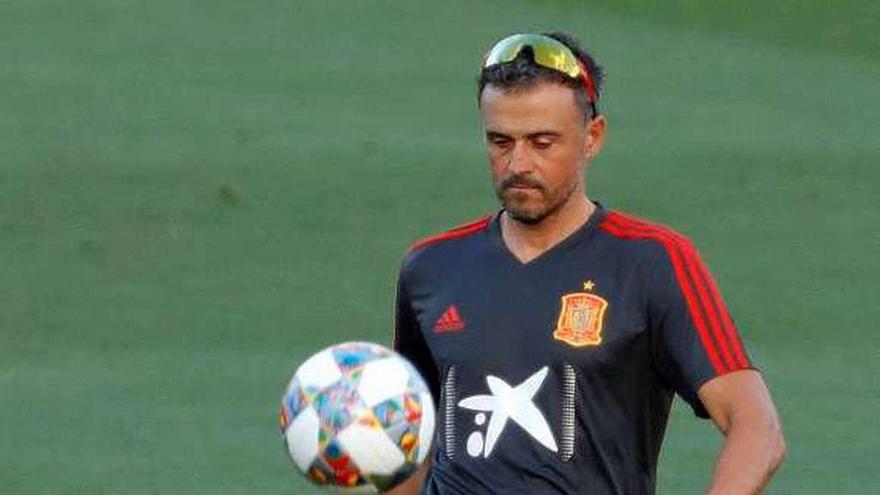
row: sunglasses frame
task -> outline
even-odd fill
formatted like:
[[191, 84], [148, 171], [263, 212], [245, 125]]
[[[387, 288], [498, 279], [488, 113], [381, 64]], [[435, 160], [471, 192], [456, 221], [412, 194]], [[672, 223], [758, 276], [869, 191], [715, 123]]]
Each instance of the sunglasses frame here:
[[598, 95], [591, 76], [581, 60], [575, 55], [571, 49], [561, 42], [551, 37], [545, 35], [529, 33], [522, 33], [509, 36], [495, 43], [484, 57], [482, 65], [484, 69], [503, 63], [511, 62], [519, 56], [523, 48], [527, 47], [531, 48], [534, 62], [540, 66], [559, 72], [573, 79], [580, 79], [584, 85], [594, 117], [598, 115], [596, 106]]

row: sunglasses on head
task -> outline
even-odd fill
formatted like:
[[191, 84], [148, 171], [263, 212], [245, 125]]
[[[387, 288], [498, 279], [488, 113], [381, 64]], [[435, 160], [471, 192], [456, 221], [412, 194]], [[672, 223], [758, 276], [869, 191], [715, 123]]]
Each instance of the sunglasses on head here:
[[589, 72], [584, 65], [566, 45], [559, 41], [548, 36], [537, 34], [514, 34], [499, 41], [489, 50], [484, 59], [483, 64], [484, 69], [499, 64], [514, 61], [525, 47], [531, 48], [534, 62], [540, 66], [560, 72], [573, 79], [578, 79], [582, 81], [590, 102], [594, 116], [597, 115], [596, 104], [598, 97], [594, 84]]

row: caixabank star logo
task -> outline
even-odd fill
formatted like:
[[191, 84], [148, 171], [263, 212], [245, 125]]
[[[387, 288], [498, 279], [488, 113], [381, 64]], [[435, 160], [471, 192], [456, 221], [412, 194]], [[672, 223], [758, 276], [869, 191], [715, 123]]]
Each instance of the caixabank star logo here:
[[556, 328], [553, 334], [554, 338], [574, 347], [596, 346], [602, 343], [602, 330], [606, 311], [609, 305], [607, 300], [595, 294], [584, 292], [579, 292], [562, 295], [561, 309]]

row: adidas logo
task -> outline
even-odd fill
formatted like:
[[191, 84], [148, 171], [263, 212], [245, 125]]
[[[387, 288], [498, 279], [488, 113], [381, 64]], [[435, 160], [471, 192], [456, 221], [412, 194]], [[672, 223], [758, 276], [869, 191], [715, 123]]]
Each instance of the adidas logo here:
[[439, 318], [433, 327], [433, 331], [437, 333], [452, 332], [464, 330], [464, 323], [455, 305], [450, 305]]

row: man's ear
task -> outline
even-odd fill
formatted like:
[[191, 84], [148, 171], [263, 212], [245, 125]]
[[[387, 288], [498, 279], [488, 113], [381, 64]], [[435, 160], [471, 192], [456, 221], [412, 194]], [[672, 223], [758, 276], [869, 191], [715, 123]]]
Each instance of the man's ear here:
[[603, 145], [607, 130], [607, 121], [604, 115], [600, 114], [587, 123], [587, 130], [584, 144], [585, 148], [584, 151], [587, 158], [592, 159], [599, 153]]

